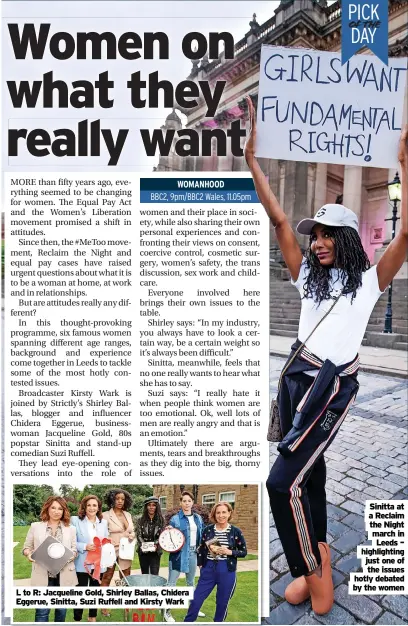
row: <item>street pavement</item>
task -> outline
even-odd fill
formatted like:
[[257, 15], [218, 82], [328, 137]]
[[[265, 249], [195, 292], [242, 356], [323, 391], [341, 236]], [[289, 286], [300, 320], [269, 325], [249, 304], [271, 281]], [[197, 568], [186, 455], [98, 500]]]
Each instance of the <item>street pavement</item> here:
[[[317, 616], [313, 612], [309, 601], [298, 606], [293, 606], [284, 601], [284, 590], [292, 578], [271, 516], [270, 526], [270, 615], [262, 621], [268, 624], [335, 624], [342, 625], [365, 624], [408, 624], [408, 597], [399, 595], [369, 596], [348, 595], [349, 572], [361, 571], [360, 562], [356, 556], [356, 546], [367, 542], [364, 521], [364, 502], [369, 499], [389, 500], [408, 499], [407, 432], [408, 411], [407, 381], [398, 377], [359, 373], [360, 390], [355, 403], [335, 439], [325, 455], [327, 465], [328, 541], [331, 547], [333, 574], [335, 589], [335, 603], [331, 612], [324, 616]], [[276, 395], [279, 374], [286, 360], [272, 356], [270, 363], [270, 384], [271, 396]], [[271, 464], [277, 453], [275, 444], [271, 444]]]

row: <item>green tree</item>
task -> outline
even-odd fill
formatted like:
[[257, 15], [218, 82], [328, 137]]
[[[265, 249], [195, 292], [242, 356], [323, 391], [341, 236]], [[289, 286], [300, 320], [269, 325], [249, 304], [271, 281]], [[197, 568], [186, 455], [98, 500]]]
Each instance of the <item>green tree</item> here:
[[60, 491], [61, 497], [65, 498], [64, 499], [68, 496], [70, 496], [74, 488], [70, 485], [66, 484], [61, 484], [59, 491]]
[[70, 485], [61, 485], [60, 490], [61, 495], [68, 503], [72, 503], [77, 506], [82, 498], [82, 491], [75, 487], [75, 488]]
[[85, 495], [93, 494], [100, 498], [103, 503], [103, 510], [107, 510], [107, 506], [105, 502], [106, 494], [112, 489], [117, 488], [121, 488], [129, 492], [133, 500], [133, 505], [130, 511], [132, 515], [137, 515], [142, 512], [144, 499], [154, 494], [152, 486], [146, 485], [119, 485], [105, 484], [93, 485], [89, 484], [84, 489], [81, 495], [81, 498], [87, 496]]
[[42, 485], [14, 485], [13, 502], [13, 516], [29, 522], [38, 519], [43, 505], [50, 495], [55, 495], [52, 487], [44, 484]]

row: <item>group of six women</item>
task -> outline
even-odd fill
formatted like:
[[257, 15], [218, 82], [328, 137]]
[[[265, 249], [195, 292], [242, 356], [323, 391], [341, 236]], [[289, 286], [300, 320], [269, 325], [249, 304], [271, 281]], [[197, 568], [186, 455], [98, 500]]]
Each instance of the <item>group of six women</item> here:
[[[166, 526], [158, 499], [153, 496], [145, 500], [142, 514], [134, 526], [129, 510], [133, 504], [129, 492], [119, 488], [110, 490], [105, 496], [109, 510], [102, 512], [102, 502], [96, 495], [88, 495], [82, 499], [76, 516], [71, 517], [65, 500], [58, 496], [50, 496], [44, 504], [40, 515], [41, 521], [31, 524], [22, 553], [32, 564], [31, 585], [36, 586], [109, 586], [118, 563], [120, 577], [130, 575], [132, 562], [119, 557], [119, 547], [121, 539], [136, 540], [141, 573], [158, 575], [162, 550], [159, 544], [159, 536]], [[213, 507], [210, 516], [211, 524], [205, 527], [201, 516], [191, 510], [195, 500], [190, 492], [184, 490], [180, 499], [181, 509], [169, 520], [169, 526], [177, 529], [184, 534], [184, 544], [180, 550], [169, 554], [169, 570], [167, 586], [175, 586], [181, 573], [185, 573], [187, 586], [194, 586], [197, 566], [201, 569], [199, 581], [194, 593], [194, 597], [184, 621], [193, 622], [199, 617], [205, 617], [200, 608], [213, 589], [217, 587], [215, 622], [225, 621], [229, 602], [235, 589], [237, 558], [245, 557], [247, 553], [245, 541], [240, 530], [230, 524], [233, 509], [228, 502], [220, 502]], [[48, 536], [52, 536], [73, 552], [73, 556], [56, 576], [34, 561], [31, 556]], [[101, 567], [101, 574], [97, 577], [92, 561], [92, 555], [97, 549], [98, 540], [109, 538], [115, 549], [116, 561], [111, 567]], [[48, 622], [50, 609], [36, 609], [35, 622]], [[55, 609], [55, 622], [65, 622], [66, 609]], [[75, 608], [73, 621], [82, 621], [83, 609]], [[162, 616], [167, 623], [176, 621], [167, 609]], [[89, 609], [88, 621], [96, 621], [97, 609]], [[109, 617], [109, 611], [102, 608], [102, 615]]]

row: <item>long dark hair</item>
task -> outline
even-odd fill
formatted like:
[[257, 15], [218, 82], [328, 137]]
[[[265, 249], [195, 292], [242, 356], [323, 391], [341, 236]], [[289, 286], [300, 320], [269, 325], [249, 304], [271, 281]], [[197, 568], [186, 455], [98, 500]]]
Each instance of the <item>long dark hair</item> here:
[[[163, 516], [159, 502], [154, 502], [156, 505], [155, 513], [153, 519], [153, 520], [158, 526], [163, 527], [164, 525], [164, 520]], [[144, 506], [142, 516], [141, 514], [140, 522], [142, 525], [150, 520], [149, 513], [148, 515], [147, 507], [150, 502], [147, 502]]]
[[[357, 290], [362, 284], [362, 274], [370, 268], [370, 262], [357, 232], [354, 228], [343, 226], [345, 227], [330, 227], [331, 237], [334, 243], [334, 250], [335, 258], [333, 267], [339, 269], [340, 278], [343, 288], [343, 295], [352, 293], [352, 302], [355, 297]], [[311, 234], [308, 248], [305, 253], [307, 267], [310, 271], [304, 285], [304, 296], [312, 299], [319, 304], [324, 300], [330, 299], [330, 267], [321, 265], [317, 257], [311, 250], [312, 236]]]
[[118, 494], [123, 494], [125, 498], [123, 509], [125, 511], [129, 511], [133, 504], [133, 500], [130, 493], [123, 489], [118, 488], [114, 488], [109, 491], [105, 494], [105, 501], [110, 510], [115, 507], [115, 499]]

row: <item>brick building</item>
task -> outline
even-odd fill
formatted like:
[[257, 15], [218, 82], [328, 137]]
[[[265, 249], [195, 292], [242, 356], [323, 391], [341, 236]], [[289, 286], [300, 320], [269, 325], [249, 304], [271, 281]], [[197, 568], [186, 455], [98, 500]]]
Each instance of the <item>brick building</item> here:
[[241, 529], [246, 540], [248, 549], [250, 551], [258, 550], [258, 485], [244, 485], [230, 484], [220, 485], [209, 484], [205, 485], [153, 485], [153, 494], [159, 498], [161, 507], [163, 512], [179, 506], [181, 491], [186, 490], [191, 492], [195, 497], [196, 503], [207, 507], [209, 512], [213, 505], [221, 501], [225, 501], [230, 503], [234, 510], [232, 523]]

